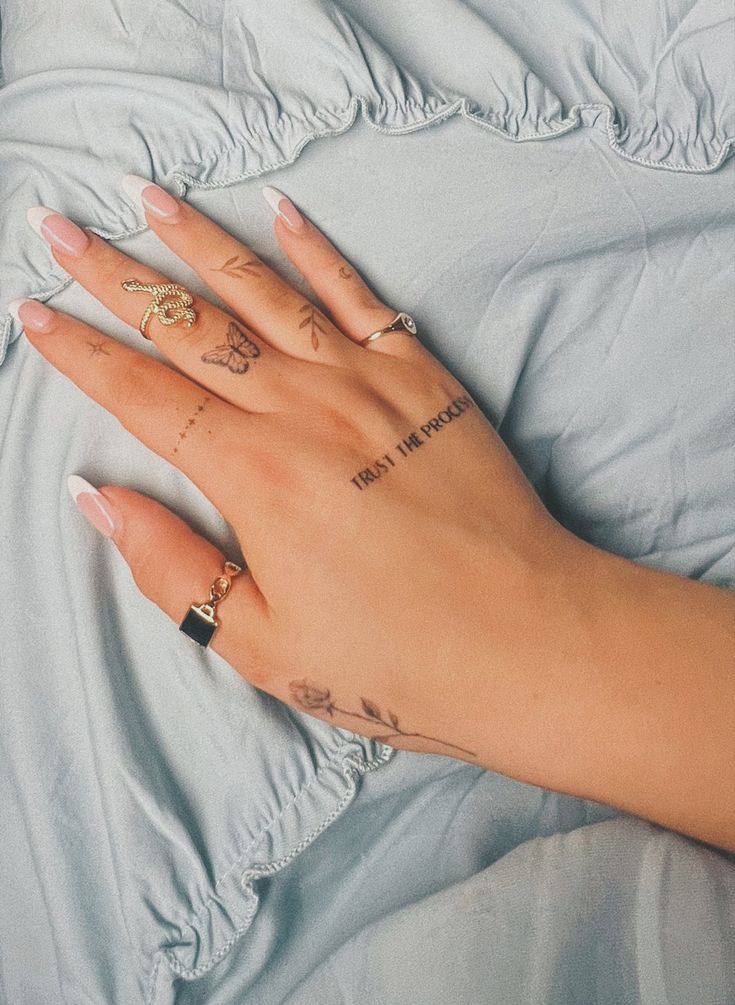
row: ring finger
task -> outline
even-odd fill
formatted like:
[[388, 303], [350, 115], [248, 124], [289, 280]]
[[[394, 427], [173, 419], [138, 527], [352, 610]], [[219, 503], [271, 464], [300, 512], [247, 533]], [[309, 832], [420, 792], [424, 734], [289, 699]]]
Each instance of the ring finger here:
[[354, 356], [353, 347], [331, 320], [315, 305], [255, 255], [253, 251], [184, 200], [178, 199], [148, 180], [129, 175], [123, 179], [123, 186], [128, 195], [143, 207], [148, 225], [170, 249], [198, 273], [202, 280], [265, 341], [291, 356], [310, 362], [345, 364]]
[[[224, 399], [250, 411], [267, 412], [284, 407], [290, 383], [298, 378], [299, 365], [308, 369], [308, 364], [287, 357], [272, 345], [268, 345], [236, 318], [203, 298], [192, 294], [191, 304], [183, 310], [192, 312], [174, 324], [164, 324], [159, 314], [152, 313], [146, 327], [147, 335], [180, 370]], [[169, 285], [171, 280], [157, 271], [129, 257], [93, 233], [82, 229], [60, 214], [45, 207], [36, 207], [28, 212], [29, 222], [51, 247], [53, 256], [67, 272], [120, 319], [137, 329], [150, 304], [156, 299], [155, 294], [144, 287]], [[160, 303], [165, 319], [167, 302]]]

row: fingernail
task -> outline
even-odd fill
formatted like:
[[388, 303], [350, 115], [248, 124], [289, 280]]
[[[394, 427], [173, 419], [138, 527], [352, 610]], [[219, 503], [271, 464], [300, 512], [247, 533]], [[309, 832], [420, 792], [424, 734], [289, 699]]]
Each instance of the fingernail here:
[[88, 521], [101, 533], [108, 538], [112, 537], [119, 522], [119, 514], [116, 508], [93, 486], [78, 475], [70, 475], [67, 480], [67, 487], [76, 505]]
[[303, 229], [305, 225], [305, 221], [303, 217], [291, 201], [282, 193], [278, 190], [270, 186], [267, 186], [262, 189], [263, 196], [273, 211], [294, 231], [299, 231]]
[[37, 331], [51, 331], [56, 317], [55, 312], [38, 301], [28, 298], [12, 300], [7, 306], [8, 312], [25, 327]]
[[75, 257], [81, 257], [89, 244], [89, 239], [83, 230], [70, 220], [58, 212], [43, 206], [29, 208], [26, 215], [28, 222], [36, 232], [53, 247]]
[[129, 173], [122, 178], [122, 186], [124, 190], [134, 203], [148, 210], [160, 220], [171, 223], [176, 222], [180, 215], [180, 203], [165, 190], [149, 180]]

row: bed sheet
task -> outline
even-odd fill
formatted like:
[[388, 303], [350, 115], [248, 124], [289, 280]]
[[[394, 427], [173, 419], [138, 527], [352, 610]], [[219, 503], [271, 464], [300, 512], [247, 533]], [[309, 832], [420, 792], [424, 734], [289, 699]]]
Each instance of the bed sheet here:
[[[127, 170], [157, 178], [210, 214], [306, 291], [278, 254], [259, 189], [265, 175], [304, 207], [388, 302], [415, 312], [428, 345], [470, 388], [556, 517], [586, 540], [632, 559], [730, 587], [735, 584], [733, 387], [733, 99], [724, 73], [733, 16], [717, 4], [622, 5], [637, 31], [627, 34], [622, 13], [557, 2], [527, 18], [518, 4], [254, 4], [163, 3], [156, 18], [138, 2], [66, 6], [3, 1], [0, 109], [0, 310], [12, 296], [39, 295], [141, 349], [140, 340], [64, 276], [21, 218], [29, 204], [54, 205], [200, 292], [201, 284], [144, 227], [117, 184]], [[2, 314], [4, 361], [0, 369], [0, 541], [5, 618], [0, 629], [0, 897], [0, 1002], [145, 1002], [149, 1005], [410, 1002], [728, 1004], [735, 999], [735, 864], [732, 857], [597, 804], [548, 792], [446, 758], [397, 751], [305, 716], [251, 687], [214, 654], [184, 647], [175, 626], [139, 596], [125, 566], [75, 513], [63, 486], [68, 473], [127, 484], [160, 499], [230, 553], [232, 532], [198, 491], [47, 365]]]

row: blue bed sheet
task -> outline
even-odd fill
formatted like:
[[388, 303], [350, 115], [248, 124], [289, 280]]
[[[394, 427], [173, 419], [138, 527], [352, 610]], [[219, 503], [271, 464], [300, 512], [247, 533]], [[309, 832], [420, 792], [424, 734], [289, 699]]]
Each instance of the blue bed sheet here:
[[629, 559], [731, 588], [735, 585], [735, 431], [733, 427], [735, 191], [732, 7], [718, 0], [608, 5], [569, 0], [534, 6], [473, 0], [343, 0], [51, 2], [0, 0], [0, 587], [4, 616], [0, 632], [0, 1002], [177, 1005], [392, 1003], [526, 1005], [731, 1005], [735, 996], [735, 857], [597, 804], [525, 785], [446, 757], [402, 752], [312, 718], [253, 688], [212, 652], [195, 650], [164, 615], [140, 596], [122, 559], [78, 516], [65, 491], [67, 474], [128, 485], [159, 498], [230, 554], [233, 534], [209, 502], [174, 468], [150, 452], [38, 356], [4, 308], [13, 297], [38, 296], [141, 349], [140, 339], [67, 277], [24, 221], [27, 206], [49, 204], [202, 293], [199, 280], [155, 239], [118, 185], [127, 171], [153, 178], [212, 216], [306, 292], [305, 284], [278, 252], [259, 186], [272, 181], [303, 206], [388, 302], [416, 314], [426, 344], [457, 374], [496, 426], [553, 514], [581, 537]]

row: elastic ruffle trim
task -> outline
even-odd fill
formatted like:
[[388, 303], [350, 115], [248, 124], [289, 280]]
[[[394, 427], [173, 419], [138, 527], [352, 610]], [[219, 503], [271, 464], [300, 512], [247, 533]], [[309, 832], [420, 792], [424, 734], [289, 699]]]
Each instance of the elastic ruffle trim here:
[[[712, 158], [703, 164], [648, 157], [629, 152], [621, 141], [615, 107], [604, 103], [577, 103], [563, 119], [547, 122], [548, 130], [523, 133], [518, 121], [489, 112], [473, 111], [473, 103], [465, 97], [452, 102], [420, 104], [408, 101], [401, 106], [406, 122], [387, 125], [385, 112], [377, 117], [371, 102], [363, 96], [355, 96], [341, 113], [323, 112], [315, 117], [332, 120], [322, 128], [310, 128], [306, 121], [283, 115], [277, 124], [284, 134], [291, 134], [290, 150], [285, 155], [273, 132], [267, 137], [249, 136], [245, 142], [219, 150], [209, 158], [186, 169], [175, 169], [159, 181], [172, 181], [179, 196], [184, 196], [188, 187], [203, 189], [218, 189], [276, 170], [294, 163], [306, 145], [313, 140], [342, 134], [352, 127], [360, 112], [364, 121], [375, 130], [386, 135], [402, 135], [432, 126], [457, 115], [513, 142], [528, 142], [551, 139], [581, 127], [604, 129], [610, 148], [621, 157], [644, 166], [668, 171], [704, 174], [717, 170], [728, 157], [735, 145], [735, 136], [724, 138], [712, 152]], [[21, 325], [6, 313], [0, 325], [0, 365], [4, 361], [9, 344], [21, 334]], [[87, 228], [108, 241], [119, 241], [148, 229], [146, 224], [131, 228], [112, 231], [92, 226]], [[274, 159], [245, 168], [245, 159], [257, 153], [251, 142], [259, 139], [267, 147], [276, 147]], [[44, 302], [63, 290], [73, 280], [69, 276], [53, 286], [21, 294]], [[208, 175], [227, 171], [226, 177], [211, 181]], [[664, 138], [661, 143], [671, 148], [672, 140]], [[297, 126], [302, 127], [301, 136], [295, 139]]]
[[[249, 929], [258, 911], [259, 899], [256, 884], [261, 877], [273, 875], [287, 866], [347, 809], [357, 794], [359, 780], [363, 775], [388, 763], [396, 753], [395, 749], [376, 741], [365, 741], [379, 753], [368, 761], [356, 745], [344, 755], [324, 762], [314, 777], [243, 852], [241, 857], [216, 883], [215, 890], [201, 909], [176, 926], [182, 931], [182, 941], [178, 948], [161, 948], [154, 954], [152, 967], [146, 983], [145, 1005], [169, 1005], [170, 1001], [160, 980], [163, 966], [168, 967], [172, 979], [195, 980], [209, 971], [224, 958]], [[243, 859], [259, 850], [264, 861], [250, 863], [241, 868]], [[319, 821], [298, 841], [305, 818]], [[333, 803], [332, 809], [324, 816], [325, 793]], [[290, 850], [276, 858], [275, 848]], [[346, 741], [339, 749], [340, 754], [350, 747]], [[183, 937], [188, 931], [191, 940], [184, 944]]]

